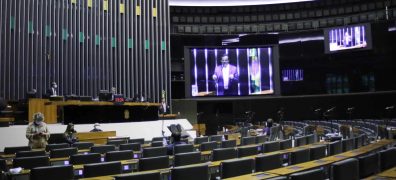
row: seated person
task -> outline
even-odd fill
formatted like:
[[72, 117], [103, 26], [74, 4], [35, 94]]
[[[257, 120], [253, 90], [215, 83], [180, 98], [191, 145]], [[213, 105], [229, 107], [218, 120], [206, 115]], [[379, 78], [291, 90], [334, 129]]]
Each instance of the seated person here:
[[75, 129], [74, 130], [74, 125], [73, 123], [69, 123], [67, 126], [67, 127], [64, 133], [64, 136], [66, 140], [69, 144], [72, 144], [78, 141], [76, 134], [77, 133]]
[[94, 125], [94, 129], [93, 129], [89, 132], [101, 132], [102, 130], [96, 127], [100, 126], [100, 124], [99, 123], [95, 123]]
[[270, 134], [270, 130], [273, 125], [273, 119], [269, 118], [267, 121], [266, 126], [263, 130], [263, 135], [265, 135], [269, 136]]
[[181, 141], [182, 134], [182, 130], [180, 124], [174, 125], [176, 124], [173, 124], [167, 128], [172, 132], [171, 137], [171, 144], [166, 145], [166, 139], [164, 136], [164, 145], [168, 146], [167, 147], [167, 154], [169, 155], [173, 155], [173, 148], [175, 145], [182, 144], [186, 144], [185, 142]]

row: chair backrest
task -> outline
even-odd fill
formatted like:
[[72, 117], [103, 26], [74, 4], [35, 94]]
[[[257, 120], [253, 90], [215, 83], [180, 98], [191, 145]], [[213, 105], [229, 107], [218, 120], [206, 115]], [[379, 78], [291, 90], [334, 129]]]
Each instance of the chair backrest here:
[[78, 151], [76, 147], [72, 147], [70, 148], [54, 149], [50, 151], [50, 157], [53, 158], [57, 158], [68, 157], [72, 155], [77, 154]]
[[8, 170], [7, 164], [5, 159], [0, 159], [0, 173], [2, 171], [7, 172]]
[[189, 152], [187, 153], [181, 153], [174, 155], [174, 166], [182, 166], [187, 165], [200, 163], [201, 161], [201, 152]]
[[218, 149], [214, 149], [212, 152], [212, 157], [213, 161], [217, 161], [224, 160], [228, 159], [237, 158], [237, 150], [234, 148], [220, 148]]
[[266, 179], [267, 180], [289, 180], [287, 176], [277, 176], [279, 177], [275, 177]]
[[150, 170], [159, 169], [168, 168], [169, 166], [169, 156], [157, 156], [159, 157], [141, 158], [139, 160], [139, 171], [143, 171]]
[[268, 137], [264, 135], [259, 135], [258, 137], [257, 135], [255, 140], [256, 142], [254, 143], [259, 144], [263, 143], [267, 141]]
[[381, 171], [383, 171], [392, 167], [396, 166], [396, 148], [394, 147], [387, 149], [379, 152], [380, 160], [380, 165]]
[[254, 167], [253, 166], [254, 160], [252, 159], [242, 159], [227, 160], [222, 162], [221, 165], [221, 179], [228, 178], [252, 173]]
[[42, 167], [38, 167], [31, 169], [30, 174], [30, 180], [55, 180], [53, 179], [60, 180], [69, 180], [74, 178], [74, 174], [73, 167], [72, 165], [62, 165], [60, 166], [52, 166]]
[[358, 135], [360, 136], [353, 138], [354, 140], [355, 148], [354, 146], [355, 149], [359, 148], [363, 146], [363, 140], [362, 136]]
[[354, 141], [355, 143], [354, 139], [350, 138], [351, 139], [346, 139], [341, 141], [342, 145], [342, 151], [344, 152], [352, 150], [355, 148]]
[[359, 163], [359, 175], [361, 179], [362, 179], [375, 174], [379, 172], [379, 154], [377, 153], [374, 153], [364, 156], [358, 157]]
[[126, 139], [116, 139], [114, 140], [108, 140], [106, 144], [109, 145], [113, 145], [117, 147], [121, 146], [120, 145], [120, 144], [124, 144], [128, 142], [128, 140]]
[[87, 154], [77, 154], [70, 156], [70, 163], [74, 165], [83, 164], [100, 163], [101, 161], [101, 154], [97, 153], [91, 153]]
[[209, 170], [208, 165], [198, 165], [196, 166], [180, 167], [176, 167], [171, 170], [171, 179], [174, 180], [208, 180], [209, 178], [208, 172]]
[[119, 175], [115, 176], [115, 180], [161, 180], [161, 176], [160, 172], [138, 172], [134, 173], [125, 175]]
[[330, 179], [333, 180], [358, 180], [359, 178], [359, 163], [357, 159], [351, 158], [349, 159], [348, 159], [338, 162], [332, 164], [330, 170]]
[[327, 145], [326, 147], [326, 145], [318, 145], [320, 146], [311, 147], [310, 150], [310, 160], [315, 160], [320, 159], [326, 156]]
[[263, 144], [263, 148], [262, 149], [263, 153], [266, 153], [280, 150], [280, 142], [276, 141], [271, 141], [273, 142], [266, 142]]
[[310, 161], [310, 149], [301, 149], [293, 152], [291, 152], [290, 157], [290, 164], [292, 164], [292, 165], [305, 162]]
[[35, 157], [26, 157], [14, 158], [13, 161], [13, 167], [21, 167], [25, 169], [31, 169], [37, 167], [49, 166], [50, 165], [49, 158], [48, 156], [37, 156]]
[[292, 139], [286, 139], [288, 140], [284, 140], [280, 141], [280, 150], [282, 150], [292, 148]]
[[110, 161], [117, 161], [133, 159], [134, 157], [133, 151], [131, 150], [125, 150], [121, 151], [117, 151], [107, 152], [105, 155], [105, 161], [109, 162]]
[[152, 147], [148, 148], [143, 148], [143, 154], [142, 152], [143, 157], [147, 158], [150, 157], [163, 156], [167, 155], [167, 147]]
[[258, 153], [258, 146], [251, 146], [249, 147], [241, 147], [237, 148], [238, 156], [239, 158], [253, 155], [257, 155]]
[[136, 139], [130, 139], [129, 138], [128, 143], [137, 143], [144, 144], [145, 143], [145, 139], [143, 138], [138, 138]]
[[193, 144], [178, 144], [174, 146], [173, 149], [173, 153], [176, 154], [181, 153], [192, 152], [194, 151], [194, 147]]
[[312, 169], [314, 170], [310, 170], [296, 173], [290, 175], [290, 180], [307, 180], [305, 179], [314, 180], [324, 180], [326, 179], [324, 170], [320, 169]]
[[296, 138], [295, 139], [295, 147], [302, 146], [307, 144], [307, 138], [304, 136]]
[[221, 148], [227, 148], [236, 147], [236, 140], [224, 140], [226, 141], [222, 141], [221, 144]]
[[200, 151], [208, 151], [218, 148], [218, 145], [216, 141], [212, 141], [210, 142], [204, 142], [201, 144], [200, 145]]
[[149, 144], [151, 144], [151, 147], [162, 147], [163, 145], [163, 141], [153, 141]]
[[48, 144], [45, 149], [48, 153], [49, 152], [55, 149], [59, 149], [68, 148], [71, 146], [67, 143], [61, 143], [57, 144]]
[[14, 154], [20, 151], [31, 151], [31, 147], [29, 146], [19, 146], [17, 147], [5, 147], [4, 150], [4, 154]]
[[333, 142], [332, 141], [329, 145], [328, 143], [329, 149], [328, 147], [329, 152], [328, 150], [328, 156], [335, 155], [341, 153], [342, 153], [342, 145], [341, 141], [337, 141]]
[[307, 135], [306, 138], [306, 142], [307, 144], [311, 144], [315, 143], [315, 135], [313, 134], [309, 135]]
[[108, 175], [121, 174], [122, 172], [121, 162], [117, 161], [118, 162], [105, 162], [101, 163], [85, 164], [83, 168], [83, 176], [87, 178], [89, 177], [104, 176]]
[[153, 137], [151, 141], [153, 142], [154, 141], [163, 141], [163, 138], [165, 137]]
[[268, 155], [262, 155], [256, 156], [255, 161], [256, 172], [257, 171], [266, 171], [274, 169], [279, 168], [282, 166], [282, 158], [281, 154], [272, 154]]
[[76, 147], [80, 150], [85, 149], [89, 149], [94, 146], [94, 143], [90, 142], [76, 142], [72, 144], [72, 147]]
[[125, 150], [140, 151], [141, 149], [141, 144], [139, 143], [128, 143], [126, 144], [122, 144], [119, 146], [119, 150]]
[[223, 140], [223, 135], [211, 135], [213, 136], [209, 136], [209, 141], [213, 141], [220, 142]]
[[90, 148], [90, 152], [93, 153], [105, 154], [106, 153], [111, 151], [115, 151], [116, 150], [114, 145], [101, 145], [99, 146], [94, 146]]
[[41, 156], [45, 156], [46, 154], [47, 153], [43, 150], [39, 150], [41, 151], [22, 151], [16, 152], [16, 157], [28, 157]]
[[208, 136], [205, 136], [201, 137], [196, 137], [194, 140], [194, 144], [202, 144], [204, 142], [208, 142], [209, 141], [209, 137]]
[[253, 136], [250, 136], [252, 137], [242, 137], [241, 141], [241, 145], [248, 145], [255, 144], [256, 143], [256, 139], [255, 138], [257, 137]]

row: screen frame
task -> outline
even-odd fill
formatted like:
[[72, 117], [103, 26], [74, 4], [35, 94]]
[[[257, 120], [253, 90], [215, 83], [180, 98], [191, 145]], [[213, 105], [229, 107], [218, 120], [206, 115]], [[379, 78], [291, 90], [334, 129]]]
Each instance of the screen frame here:
[[[324, 43], [325, 54], [331, 54], [348, 52], [361, 51], [368, 50], [372, 50], [373, 48], [372, 34], [371, 27], [371, 23], [361, 23], [357, 24], [341, 26], [337, 26], [329, 28], [325, 28], [323, 29], [324, 41], [325, 45]], [[355, 27], [357, 26], [363, 26], [368, 29], [366, 29], [366, 38], [367, 46], [363, 48], [356, 48], [333, 51], [330, 51], [329, 36], [329, 32], [334, 29]]]
[[[279, 96], [280, 94], [280, 85], [279, 62], [279, 48], [277, 44], [273, 45], [247, 45], [235, 46], [237, 45], [229, 46], [184, 46], [184, 57], [185, 91], [185, 97], [188, 98], [199, 98], [220, 99], [234, 98], [238, 97], [247, 98], [263, 96]], [[194, 49], [193, 48], [203, 49], [207, 48], [208, 49], [212, 49], [216, 48], [220, 49], [233, 48], [272, 48], [272, 70], [273, 72], [272, 77], [273, 87], [274, 93], [270, 94], [245, 95], [235, 96], [192, 96], [191, 87], [191, 68], [190, 49]]]

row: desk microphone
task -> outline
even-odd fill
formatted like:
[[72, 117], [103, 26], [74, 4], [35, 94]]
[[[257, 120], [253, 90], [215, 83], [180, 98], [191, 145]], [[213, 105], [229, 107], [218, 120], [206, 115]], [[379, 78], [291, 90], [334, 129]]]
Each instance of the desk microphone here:
[[393, 104], [392, 106], [389, 106], [384, 109], [388, 110], [393, 110], [394, 108]]
[[328, 113], [334, 111], [336, 107], [335, 106], [331, 108], [326, 111]]

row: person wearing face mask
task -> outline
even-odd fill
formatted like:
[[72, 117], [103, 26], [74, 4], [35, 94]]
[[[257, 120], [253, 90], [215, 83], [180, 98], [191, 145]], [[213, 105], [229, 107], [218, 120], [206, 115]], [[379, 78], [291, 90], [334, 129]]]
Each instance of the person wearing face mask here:
[[43, 148], [48, 144], [48, 140], [50, 136], [50, 133], [45, 122], [44, 121], [44, 116], [42, 113], [38, 112], [33, 115], [33, 122], [29, 124], [26, 130], [26, 137], [29, 141], [29, 145], [32, 149]]
[[57, 91], [57, 87], [58, 87], [56, 82], [52, 82], [51, 85], [51, 87], [47, 90], [46, 95], [48, 97], [58, 96], [59, 95]]

